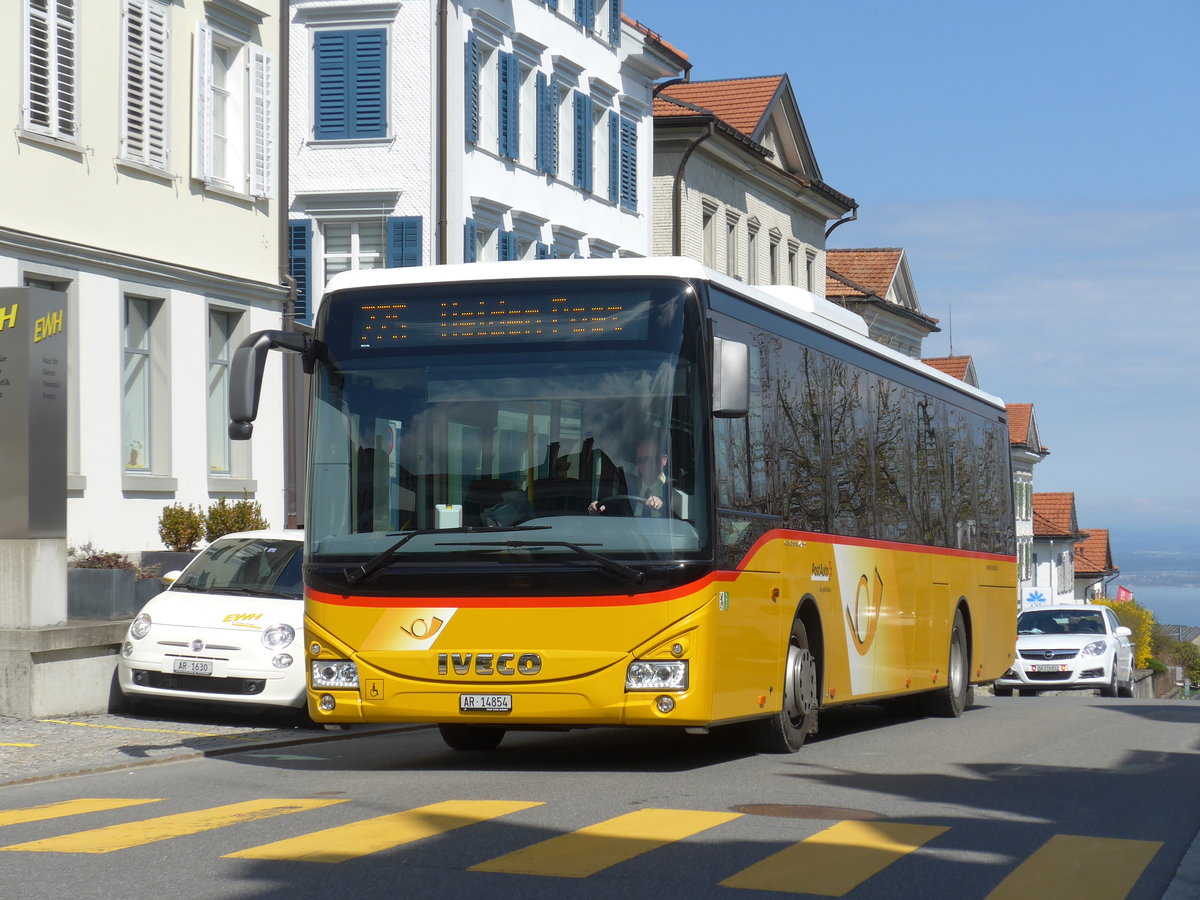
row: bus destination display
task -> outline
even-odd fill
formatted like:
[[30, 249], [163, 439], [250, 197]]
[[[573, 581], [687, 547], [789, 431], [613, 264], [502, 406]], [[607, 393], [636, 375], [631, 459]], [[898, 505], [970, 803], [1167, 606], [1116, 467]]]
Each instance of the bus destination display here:
[[555, 296], [502, 298], [494, 297], [453, 300], [383, 301], [363, 303], [358, 310], [356, 331], [361, 349], [405, 346], [432, 346], [446, 343], [527, 341], [620, 340], [644, 340], [648, 334], [649, 304], [645, 297], [619, 299], [610, 295], [592, 294], [583, 299]]

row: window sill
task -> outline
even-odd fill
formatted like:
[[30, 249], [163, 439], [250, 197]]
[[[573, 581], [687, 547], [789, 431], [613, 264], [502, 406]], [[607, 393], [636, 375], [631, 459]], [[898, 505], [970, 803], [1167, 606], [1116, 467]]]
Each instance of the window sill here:
[[208, 493], [213, 494], [245, 493], [254, 494], [257, 490], [257, 479], [232, 476], [216, 476], [210, 475], [208, 479]]
[[359, 138], [341, 138], [319, 139], [314, 138], [308, 139], [306, 143], [308, 147], [316, 149], [337, 149], [349, 147], [370, 146], [383, 146], [391, 144], [395, 141], [395, 136], [391, 135]]
[[174, 494], [178, 488], [177, 478], [166, 476], [133, 474], [125, 473], [122, 477], [121, 487], [123, 492]]
[[67, 152], [82, 159], [87, 150], [77, 142], [21, 128], [17, 131], [20, 140]]
[[83, 493], [86, 489], [86, 476], [75, 474], [67, 474], [66, 488], [68, 492], [78, 492]]
[[194, 179], [202, 185], [205, 193], [229, 199], [249, 206], [253, 205], [261, 199], [239, 191], [230, 186], [211, 181], [206, 181], [202, 179]]
[[146, 176], [160, 181], [166, 184], [174, 184], [179, 177], [164, 169], [157, 168], [144, 163], [118, 158], [114, 160], [115, 168], [120, 172], [131, 175]]

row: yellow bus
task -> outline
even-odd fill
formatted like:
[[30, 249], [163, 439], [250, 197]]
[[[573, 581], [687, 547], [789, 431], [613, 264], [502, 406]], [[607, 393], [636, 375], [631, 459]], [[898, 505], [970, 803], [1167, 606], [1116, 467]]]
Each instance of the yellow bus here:
[[1012, 663], [1015, 641], [1014, 524], [1005, 408], [999, 400], [869, 340], [862, 319], [798, 287], [744, 285], [684, 258], [531, 261], [349, 272], [330, 280], [311, 334], [260, 332], [246, 339], [233, 360], [230, 435], [249, 437], [268, 348], [300, 352], [311, 375], [305, 522], [305, 598], [309, 712], [318, 723], [435, 723], [453, 749], [493, 749], [508, 730], [598, 726], [741, 727], [759, 750], [794, 753], [815, 730], [822, 708], [911, 697], [930, 714], [958, 717], [970, 703], [972, 686], [998, 678]]

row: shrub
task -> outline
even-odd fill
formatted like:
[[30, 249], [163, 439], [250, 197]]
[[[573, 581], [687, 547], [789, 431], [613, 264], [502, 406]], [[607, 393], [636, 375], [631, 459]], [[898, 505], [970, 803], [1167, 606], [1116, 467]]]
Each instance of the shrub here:
[[1168, 670], [1167, 664], [1156, 658], [1152, 658], [1148, 660], [1147, 667], [1156, 674], [1165, 674]]
[[224, 535], [236, 532], [266, 529], [270, 527], [268, 522], [263, 517], [260, 503], [250, 500], [247, 493], [243, 491], [243, 499], [230, 504], [225, 498], [219, 499], [217, 503], [210, 506], [205, 515], [205, 539], [211, 542]]
[[165, 547], [173, 551], [192, 551], [205, 534], [205, 518], [199, 508], [190, 505], [186, 507], [177, 503], [163, 509], [159, 519], [158, 533]]
[[126, 555], [118, 552], [105, 552], [94, 549], [90, 543], [77, 550], [73, 548], [69, 553], [71, 557], [70, 563], [74, 568], [95, 569], [126, 569], [133, 570], [136, 578], [141, 579], [158, 577], [158, 566], [141, 567]]
[[1107, 606], [1113, 610], [1121, 624], [1131, 629], [1130, 641], [1134, 652], [1134, 666], [1139, 669], [1145, 669], [1152, 654], [1152, 645], [1156, 624], [1153, 612], [1137, 603], [1136, 599], [1120, 602], [1106, 598], [1095, 600], [1097, 604]]

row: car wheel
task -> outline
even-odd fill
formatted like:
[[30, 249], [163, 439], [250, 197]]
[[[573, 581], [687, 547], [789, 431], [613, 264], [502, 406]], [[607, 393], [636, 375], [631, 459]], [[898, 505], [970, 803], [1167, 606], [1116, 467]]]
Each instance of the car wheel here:
[[439, 731], [445, 743], [452, 749], [460, 751], [487, 751], [495, 749], [503, 739], [506, 729], [500, 726], [454, 724], [439, 724]]
[[811, 651], [806, 630], [800, 619], [795, 618], [792, 626], [783, 676], [783, 697], [781, 710], [767, 718], [747, 723], [748, 736], [755, 749], [769, 753], [794, 753], [800, 749], [808, 735], [816, 733], [819, 701], [818, 668], [816, 658]]
[[1118, 697], [1118, 683], [1117, 662], [1114, 656], [1111, 665], [1111, 677], [1108, 685], [1098, 689], [1098, 695], [1104, 697]]
[[1118, 697], [1133, 698], [1134, 694], [1133, 684], [1134, 686], [1133, 668], [1131, 662], [1129, 674], [1129, 677], [1125, 683], [1118, 686]]
[[993, 685], [993, 694], [998, 697], [1011, 697], [1013, 694], [1013, 688], [1009, 687], [1001, 687]]

